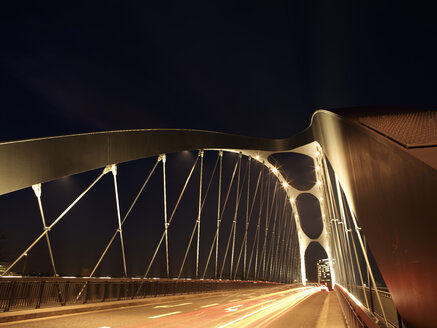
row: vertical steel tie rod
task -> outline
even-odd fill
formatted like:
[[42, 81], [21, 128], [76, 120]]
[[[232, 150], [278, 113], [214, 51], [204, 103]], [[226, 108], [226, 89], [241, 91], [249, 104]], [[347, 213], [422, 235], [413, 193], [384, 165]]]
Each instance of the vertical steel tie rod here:
[[246, 267], [247, 247], [247, 237], [249, 222], [249, 210], [250, 190], [250, 186], [251, 166], [251, 158], [249, 155], [248, 160], [248, 181], [247, 190], [246, 211], [246, 218], [245, 235], [246, 237], [244, 241], [244, 246], [243, 275], [244, 279], [247, 279], [246, 274]]
[[[47, 231], [46, 235], [46, 239], [49, 252], [50, 259], [53, 271], [53, 276], [56, 277], [57, 275], [52, 249], [50, 241], [48, 232], [48, 228], [46, 224], [41, 198], [41, 184], [37, 184], [32, 186], [32, 188], [37, 198], [41, 216], [44, 231]], [[60, 287], [58, 283], [56, 283], [56, 284], [58, 291], [58, 297], [61, 304], [63, 305], [65, 304], [63, 298], [62, 293]], [[24, 271], [23, 274], [24, 276]]]
[[123, 261], [124, 276], [127, 277], [127, 270], [125, 254], [124, 243], [122, 231], [122, 227], [120, 211], [119, 198], [117, 182], [117, 177], [116, 179], [117, 173], [117, 168], [116, 164], [111, 165], [111, 170], [113, 175], [114, 187], [116, 202], [117, 210], [118, 226], [118, 230], [120, 237], [121, 246]]
[[219, 246], [219, 231], [221, 219], [220, 209], [221, 207], [221, 195], [222, 175], [222, 170], [223, 152], [221, 149], [219, 152], [220, 161], [219, 172], [219, 176], [218, 197], [217, 218], [216, 237], [217, 235], [216, 242], [216, 247], [215, 268], [215, 277], [217, 280], [218, 276], [218, 266]]
[[166, 156], [165, 154], [161, 155], [161, 156], [163, 168], [163, 195], [164, 217], [164, 222], [165, 240], [166, 248], [165, 246], [166, 254], [166, 270], [167, 278], [169, 278], [169, 274], [168, 243], [168, 231], [167, 210], [167, 206], [166, 185]]
[[44, 231], [47, 231], [46, 235], [46, 239], [49, 252], [50, 259], [53, 271], [53, 274], [55, 278], [57, 275], [53, 254], [48, 231], [50, 231], [46, 224], [46, 222], [41, 199], [41, 184], [36, 184], [32, 186], [33, 190], [37, 199], [41, 216]]
[[237, 186], [236, 201], [235, 211], [233, 223], [232, 228], [233, 237], [232, 240], [231, 259], [230, 268], [230, 279], [232, 279], [233, 268], [234, 256], [235, 245], [236, 233], [236, 225], [238, 213], [239, 205], [239, 198], [240, 194], [239, 192], [240, 184], [241, 168], [241, 164], [242, 154], [240, 151], [239, 156], [239, 160], [240, 164], [238, 170]]
[[200, 172], [199, 193], [198, 209], [197, 228], [197, 243], [196, 262], [196, 280], [198, 277], [199, 255], [200, 239], [200, 223], [202, 207], [202, 183], [203, 167], [203, 163], [204, 151], [202, 150], [198, 152], [201, 158], [200, 167]]

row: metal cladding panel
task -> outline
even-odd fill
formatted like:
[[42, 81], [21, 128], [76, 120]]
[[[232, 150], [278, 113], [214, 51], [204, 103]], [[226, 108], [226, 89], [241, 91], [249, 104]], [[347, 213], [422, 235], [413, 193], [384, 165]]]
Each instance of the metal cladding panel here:
[[275, 152], [290, 149], [287, 147], [297, 147], [312, 141], [308, 130], [292, 138], [275, 140], [249, 137], [206, 131], [168, 129], [170, 130], [129, 130], [82, 134], [0, 143], [0, 195], [28, 187], [34, 184], [46, 182], [67, 176], [100, 168], [110, 164], [126, 162], [160, 154], [187, 150], [204, 149], [240, 149], [259, 150]]
[[212, 132], [188, 130], [140, 130], [136, 131], [123, 131], [110, 133], [110, 162], [117, 163], [153, 156], [164, 153], [171, 153], [186, 150], [207, 149], [216, 148], [237, 149], [270, 150], [274, 151], [281, 148], [282, 140], [273, 140], [257, 138], [243, 137], [234, 135]]
[[108, 159], [108, 136], [104, 134], [88, 134], [86, 135], [77, 135], [29, 140], [0, 144], [0, 194], [6, 193], [24, 188], [34, 184], [53, 180], [53, 177], [59, 178], [77, 173], [94, 169], [105, 166]]
[[436, 240], [437, 222], [437, 213], [435, 206], [437, 191], [437, 174], [436, 170], [410, 155], [401, 147], [378, 134], [359, 125], [328, 112], [321, 111], [314, 114], [312, 126], [316, 140], [321, 144], [337, 175], [367, 239], [378, 266], [389, 289], [400, 314], [406, 323], [414, 327], [435, 327], [435, 310], [437, 306], [437, 286], [435, 279], [437, 268]]

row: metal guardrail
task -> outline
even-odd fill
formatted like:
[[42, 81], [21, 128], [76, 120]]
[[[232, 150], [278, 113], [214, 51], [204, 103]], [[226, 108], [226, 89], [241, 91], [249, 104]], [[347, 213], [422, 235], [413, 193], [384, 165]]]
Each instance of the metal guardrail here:
[[[391, 328], [403, 327], [400, 319], [395, 305], [390, 293], [379, 289], [378, 291], [381, 301], [388, 323]], [[384, 319], [380, 304], [377, 299], [376, 292], [373, 288], [371, 292], [369, 288], [365, 286], [364, 290], [366, 294], [369, 304], [369, 309], [372, 314], [376, 316], [379, 320], [383, 321]], [[358, 293], [357, 298], [365, 305], [365, 300], [363, 291], [363, 287], [357, 286]]]
[[101, 278], [0, 278], [0, 311], [5, 312], [10, 311], [34, 309], [42, 307], [49, 307], [100, 302], [136, 299], [151, 297], [182, 294], [223, 291], [238, 289], [261, 288], [278, 284], [276, 283], [220, 280], [177, 280], [169, 279]]
[[349, 327], [354, 328], [362, 328], [366, 327], [373, 328], [381, 328], [386, 327], [383, 323], [379, 321], [363, 306], [357, 303], [345, 289], [337, 284], [336, 284], [334, 289], [339, 300], [342, 310], [344, 314]]

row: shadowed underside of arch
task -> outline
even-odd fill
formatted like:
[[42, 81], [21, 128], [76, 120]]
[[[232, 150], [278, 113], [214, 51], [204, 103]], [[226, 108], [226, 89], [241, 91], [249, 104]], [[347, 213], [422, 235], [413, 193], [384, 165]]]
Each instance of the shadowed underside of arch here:
[[437, 192], [437, 176], [435, 168], [437, 150], [436, 145], [423, 143], [417, 147], [409, 148], [383, 132], [384, 119], [371, 120], [380, 114], [364, 116], [360, 114], [346, 117], [322, 110], [314, 114], [309, 128], [294, 137], [276, 140], [245, 137], [214, 132], [185, 130], [132, 130], [94, 133], [0, 143], [0, 195], [36, 184], [103, 167], [110, 164], [124, 162], [171, 152], [199, 149], [232, 149], [262, 152], [267, 155], [280, 152], [288, 152], [315, 141], [319, 143], [330, 162], [341, 185], [351, 208], [359, 221], [385, 281], [392, 295], [400, 314], [406, 323], [415, 326], [432, 327], [434, 320], [434, 310], [437, 305], [437, 296], [434, 279], [437, 268], [433, 240], [437, 225], [433, 203]]

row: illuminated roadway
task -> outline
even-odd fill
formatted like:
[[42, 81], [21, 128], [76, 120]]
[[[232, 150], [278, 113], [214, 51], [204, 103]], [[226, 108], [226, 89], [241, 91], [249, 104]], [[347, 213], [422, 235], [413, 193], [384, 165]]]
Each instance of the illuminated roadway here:
[[223, 294], [207, 295], [192, 295], [183, 300], [144, 304], [135, 306], [77, 314], [64, 315], [40, 319], [36, 319], [6, 324], [0, 324], [0, 327], [30, 328], [41, 327], [49, 328], [53, 327], [60, 328], [75, 327], [112, 328], [173, 327], [254, 327], [344, 327], [342, 315], [336, 296], [333, 292], [329, 293], [317, 287], [303, 287], [290, 289], [289, 285], [263, 289], [235, 291]]

